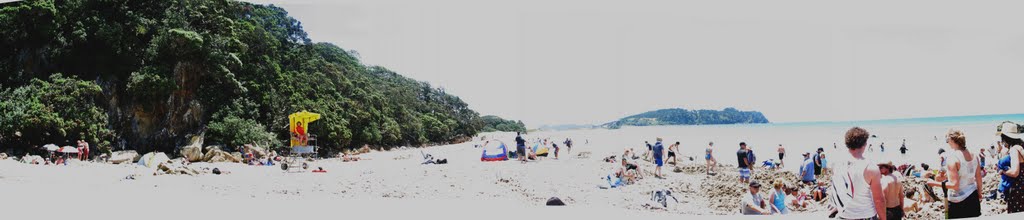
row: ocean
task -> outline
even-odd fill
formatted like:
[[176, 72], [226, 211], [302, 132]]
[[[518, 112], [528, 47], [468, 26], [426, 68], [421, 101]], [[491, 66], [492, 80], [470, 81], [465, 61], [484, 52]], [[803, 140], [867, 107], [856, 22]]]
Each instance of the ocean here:
[[[1024, 114], [1005, 114], [1001, 115], [984, 115], [859, 121], [713, 125], [623, 127], [615, 130], [597, 129], [535, 132], [524, 135], [528, 140], [543, 138], [554, 140], [560, 145], [567, 137], [574, 140], [573, 152], [590, 151], [596, 159], [612, 155], [621, 155], [625, 148], [633, 148], [639, 153], [646, 150], [645, 140], [653, 144], [656, 138], [661, 137], [666, 148], [673, 143], [680, 142], [681, 162], [689, 162], [692, 156], [693, 162], [704, 163], [704, 150], [713, 141], [713, 155], [719, 163], [733, 165], [737, 163], [735, 153], [739, 148], [739, 143], [744, 142], [753, 149], [759, 161], [770, 159], [778, 160], [777, 148], [781, 143], [785, 148], [784, 169], [797, 171], [804, 152], [812, 152], [820, 147], [825, 149], [826, 159], [830, 164], [850, 158], [843, 144], [844, 132], [855, 125], [864, 128], [876, 137], [869, 139], [870, 148], [865, 157], [878, 161], [891, 161], [897, 164], [909, 163], [914, 164], [926, 163], [935, 167], [939, 162], [938, 148], [948, 149], [944, 136], [951, 129], [960, 129], [966, 133], [968, 149], [976, 155], [980, 148], [988, 148], [997, 142], [996, 126], [1003, 121], [1024, 122]], [[513, 143], [514, 133], [501, 133], [491, 135], [507, 143]], [[900, 154], [899, 149], [904, 142], [909, 150], [906, 155]]]

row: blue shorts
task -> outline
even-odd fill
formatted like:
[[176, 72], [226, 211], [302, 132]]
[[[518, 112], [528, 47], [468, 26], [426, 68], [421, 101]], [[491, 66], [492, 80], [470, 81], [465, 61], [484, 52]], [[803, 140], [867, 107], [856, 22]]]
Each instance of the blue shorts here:
[[739, 172], [740, 178], [745, 179], [749, 179], [750, 177], [750, 170], [746, 168], [739, 168]]
[[663, 165], [663, 159], [660, 157], [655, 157], [655, 162], [658, 167], [664, 166]]

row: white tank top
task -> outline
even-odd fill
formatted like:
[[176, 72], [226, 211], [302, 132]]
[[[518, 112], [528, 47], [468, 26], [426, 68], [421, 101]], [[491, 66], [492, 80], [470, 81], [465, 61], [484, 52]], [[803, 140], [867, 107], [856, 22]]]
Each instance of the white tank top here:
[[840, 182], [833, 182], [837, 192], [837, 197], [842, 207], [838, 217], [846, 219], [865, 219], [875, 217], [876, 213], [873, 197], [868, 183], [864, 177], [864, 171], [870, 163], [866, 160], [850, 159], [852, 160], [844, 165], [845, 170], [840, 172], [835, 173], [833, 179]]
[[951, 202], [957, 203], [961, 202], [977, 190], [976, 178], [975, 178], [978, 160], [975, 158], [970, 161], [966, 161], [966, 160], [961, 152], [951, 152], [953, 156], [948, 158], [955, 160], [949, 162], [959, 162], [960, 166], [958, 172], [959, 176], [959, 180], [958, 184], [960, 185], [959, 190], [950, 190], [950, 197], [947, 199]]

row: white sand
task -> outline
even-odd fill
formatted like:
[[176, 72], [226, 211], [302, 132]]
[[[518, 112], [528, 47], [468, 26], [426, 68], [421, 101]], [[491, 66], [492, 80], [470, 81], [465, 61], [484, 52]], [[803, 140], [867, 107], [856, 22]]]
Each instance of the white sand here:
[[[584, 138], [577, 138], [572, 155], [585, 151], [594, 152], [589, 159], [578, 159], [565, 153], [560, 161], [550, 158], [523, 164], [515, 161], [479, 162], [481, 150], [473, 147], [476, 142], [435, 147], [363, 154], [364, 161], [345, 162], [335, 159], [318, 161], [313, 166], [322, 166], [328, 173], [284, 173], [277, 166], [267, 167], [220, 163], [193, 163], [192, 168], [217, 167], [231, 174], [190, 176], [178, 175], [151, 176], [152, 171], [141, 166], [75, 162], [67, 166], [49, 166], [21, 164], [10, 160], [0, 161], [0, 196], [3, 209], [17, 217], [67, 218], [82, 213], [90, 219], [127, 219], [142, 215], [150, 219], [175, 219], [254, 218], [259, 219], [345, 217], [459, 219], [487, 218], [508, 219], [527, 217], [545, 219], [585, 218], [616, 219], [643, 217], [667, 218], [677, 215], [702, 215], [701, 219], [731, 219], [736, 206], [736, 196], [744, 187], [736, 182], [731, 168], [722, 169], [722, 174], [712, 177], [705, 176], [692, 164], [680, 163], [687, 171], [675, 174], [668, 164], [663, 171], [669, 178], [656, 180], [651, 174], [637, 184], [615, 189], [599, 189], [597, 185], [607, 183], [600, 178], [607, 175], [618, 165], [601, 162], [601, 158], [612, 152], [620, 153], [621, 147], [602, 147], [598, 141], [586, 146]], [[680, 202], [665, 209], [652, 209], [649, 192], [659, 189], [671, 189]], [[446, 165], [421, 165], [420, 151], [450, 160]], [[823, 219], [824, 215], [820, 210], [787, 216], [802, 219]], [[565, 207], [544, 207], [544, 202], [551, 197], [558, 197], [569, 204]], [[510, 134], [486, 134], [500, 137], [511, 145]], [[641, 164], [646, 172], [652, 171], [651, 164]], [[728, 153], [722, 152], [719, 160], [726, 161]], [[759, 178], [766, 179], [777, 177], [766, 173]], [[579, 131], [547, 134], [572, 135]], [[137, 175], [133, 181], [124, 179], [131, 174]], [[780, 215], [761, 218], [778, 219]]]

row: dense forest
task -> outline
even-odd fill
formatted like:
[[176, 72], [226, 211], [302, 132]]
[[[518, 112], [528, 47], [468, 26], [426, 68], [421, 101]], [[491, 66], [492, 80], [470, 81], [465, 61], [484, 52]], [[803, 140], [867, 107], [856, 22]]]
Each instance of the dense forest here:
[[711, 110], [689, 110], [678, 108], [664, 109], [647, 112], [623, 118], [617, 121], [606, 123], [601, 127], [616, 129], [622, 126], [642, 126], [665, 125], [693, 125], [716, 124], [766, 123], [770, 123], [761, 112], [753, 111], [740, 111], [733, 108], [727, 108], [721, 111]]
[[506, 120], [497, 116], [488, 115], [480, 118], [483, 122], [483, 128], [480, 130], [483, 132], [492, 132], [496, 131], [509, 132], [526, 132], [526, 128], [522, 121]]
[[288, 138], [288, 114], [304, 110], [322, 114], [322, 119], [310, 125], [310, 133], [318, 136], [319, 145], [330, 151], [363, 146], [411, 146], [458, 141], [474, 135], [483, 128], [483, 120], [459, 98], [429, 84], [404, 77], [383, 67], [363, 65], [351, 52], [329, 43], [316, 43], [309, 39], [300, 22], [279, 7], [224, 0], [133, 1], [129, 0], [35, 0], [0, 4], [0, 83], [0, 150], [22, 152], [46, 144], [71, 145], [78, 139], [87, 140], [104, 151], [123, 149], [172, 152], [196, 136], [205, 136], [205, 145], [218, 144], [233, 146], [245, 143], [260, 143], [264, 146], [281, 146]]

